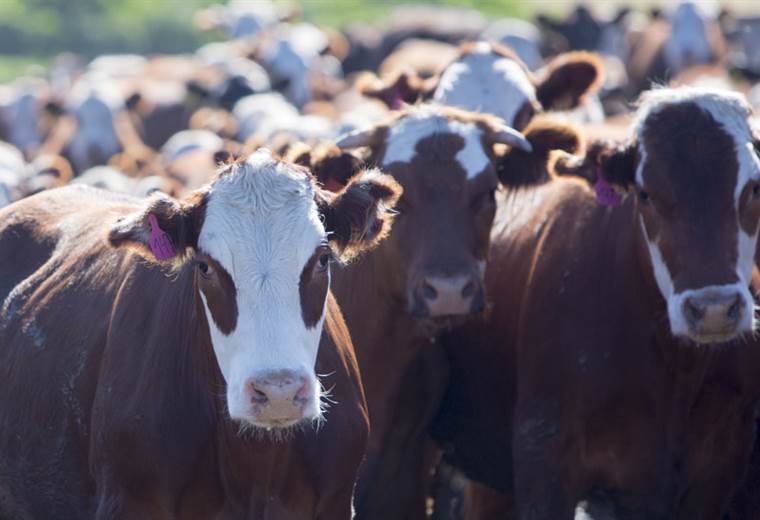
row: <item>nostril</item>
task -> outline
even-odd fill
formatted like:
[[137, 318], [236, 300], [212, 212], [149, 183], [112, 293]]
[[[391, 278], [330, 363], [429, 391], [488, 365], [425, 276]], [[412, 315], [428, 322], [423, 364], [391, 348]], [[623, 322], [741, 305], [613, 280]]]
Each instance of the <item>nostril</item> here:
[[432, 300], [436, 299], [438, 295], [437, 291], [431, 284], [427, 282], [423, 282], [422, 289], [422, 294], [425, 299]]
[[695, 323], [700, 321], [704, 316], [704, 309], [699, 306], [695, 304], [689, 299], [685, 301], [684, 306], [684, 313], [686, 317], [691, 323]]
[[309, 395], [310, 387], [308, 382], [304, 377], [303, 382], [301, 387], [293, 398], [294, 402], [298, 405], [302, 405], [306, 404], [309, 400]]
[[733, 304], [728, 308], [727, 313], [727, 317], [733, 321], [737, 320], [739, 316], [741, 310], [742, 304], [741, 300], [738, 296]]
[[472, 296], [474, 294], [475, 290], [475, 286], [474, 282], [471, 280], [463, 287], [462, 291], [462, 295], [464, 298], [468, 298]]
[[251, 402], [257, 404], [264, 404], [268, 402], [268, 398], [266, 394], [252, 386], [251, 398]]

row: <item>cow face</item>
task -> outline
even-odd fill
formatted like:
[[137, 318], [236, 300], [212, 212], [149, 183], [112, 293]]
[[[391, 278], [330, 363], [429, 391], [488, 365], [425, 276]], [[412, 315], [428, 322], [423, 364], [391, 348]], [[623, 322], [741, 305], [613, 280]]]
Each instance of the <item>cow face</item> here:
[[754, 330], [754, 302], [749, 288], [760, 215], [760, 163], [748, 120], [750, 108], [739, 94], [682, 88], [655, 90], [644, 95], [635, 127], [635, 143], [602, 156], [601, 161], [603, 173], [611, 182], [629, 186], [637, 191], [636, 209], [640, 235], [651, 264], [656, 284], [666, 302], [671, 332], [675, 335], [706, 343], [727, 341]]
[[[433, 105], [411, 108], [388, 123], [347, 135], [336, 143], [342, 148], [371, 147], [371, 161], [381, 166], [403, 186], [404, 193], [398, 204], [399, 213], [393, 233], [378, 251], [380, 275], [392, 295], [399, 301], [404, 302], [409, 313], [418, 318], [437, 318], [466, 315], [484, 309], [483, 275], [489, 242], [489, 234], [495, 211], [494, 193], [498, 183], [493, 143], [500, 142], [528, 151], [532, 147], [522, 134], [506, 126], [499, 120]], [[320, 178], [326, 185], [332, 179]]]
[[552, 110], [569, 110], [581, 104], [587, 94], [597, 89], [601, 81], [602, 67], [600, 60], [592, 54], [581, 52], [563, 54], [554, 59], [539, 76], [534, 76], [512, 50], [497, 44], [484, 41], [462, 45], [460, 54], [438, 77], [422, 81], [406, 71], [389, 83], [366, 76], [357, 86], [363, 94], [378, 98], [390, 104], [393, 99], [412, 102], [419, 98], [431, 97], [438, 103], [472, 111], [493, 114], [517, 129], [524, 129], [537, 112]]
[[[339, 194], [326, 194], [316, 189], [308, 170], [276, 160], [266, 149], [252, 155], [247, 161], [229, 165], [209, 187], [181, 203], [165, 196], [153, 198], [147, 209], [121, 220], [111, 230], [110, 241], [116, 245], [126, 243], [137, 246], [148, 259], [181, 262], [183, 269], [194, 269], [200, 304], [207, 321], [212, 345], [221, 372], [227, 384], [227, 406], [231, 417], [246, 424], [268, 428], [288, 427], [303, 420], [320, 418], [320, 384], [314, 372], [330, 281], [330, 262], [335, 258], [344, 259], [374, 244], [386, 231], [390, 223], [386, 205], [392, 205], [398, 195], [396, 183], [377, 172], [362, 172]], [[156, 234], [159, 225], [170, 237], [178, 256], [169, 259], [149, 247], [151, 231]]]

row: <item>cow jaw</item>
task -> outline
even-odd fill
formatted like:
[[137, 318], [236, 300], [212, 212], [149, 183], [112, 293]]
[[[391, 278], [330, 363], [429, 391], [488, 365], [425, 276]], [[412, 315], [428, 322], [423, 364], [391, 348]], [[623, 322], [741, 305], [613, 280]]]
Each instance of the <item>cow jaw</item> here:
[[[300, 422], [320, 418], [320, 387], [314, 369], [322, 328], [329, 271], [319, 275], [327, 277], [319, 286], [308, 290], [320, 293], [307, 295], [299, 289], [304, 270], [313, 268], [312, 258], [322, 247], [326, 234], [318, 214], [312, 186], [305, 174], [273, 159], [267, 150], [252, 155], [240, 172], [219, 179], [209, 194], [204, 222], [199, 239], [199, 250], [213, 260], [210, 264], [215, 281], [210, 284], [199, 271], [201, 294], [216, 358], [227, 387], [227, 403], [230, 416], [244, 425], [267, 429], [288, 427]], [[305, 299], [310, 307], [322, 306], [306, 313]]]

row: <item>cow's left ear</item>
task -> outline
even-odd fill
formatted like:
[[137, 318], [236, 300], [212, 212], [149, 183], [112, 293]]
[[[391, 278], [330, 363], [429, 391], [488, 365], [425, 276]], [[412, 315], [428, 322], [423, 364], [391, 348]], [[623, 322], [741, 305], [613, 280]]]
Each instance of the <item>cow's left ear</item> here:
[[142, 207], [119, 218], [109, 229], [108, 240], [112, 247], [118, 248], [125, 247], [133, 249], [150, 262], [172, 264], [177, 266], [182, 264], [196, 247], [199, 233], [205, 213], [205, 192], [199, 191], [182, 201], [158, 192], [147, 199]]
[[549, 180], [550, 157], [554, 150], [561, 150], [570, 154], [581, 154], [584, 147], [584, 139], [577, 129], [570, 125], [541, 116], [536, 116], [522, 133], [531, 145], [532, 151], [527, 151], [513, 146], [502, 155], [497, 157], [497, 174], [501, 183], [511, 188], [538, 184]]
[[346, 262], [375, 246], [389, 233], [395, 214], [393, 209], [403, 190], [399, 184], [390, 176], [383, 174], [378, 170], [374, 169], [360, 172], [350, 179], [344, 188], [336, 193], [318, 189], [317, 201], [331, 245], [334, 247], [340, 260]]
[[370, 72], [365, 72], [356, 80], [355, 87], [362, 95], [378, 99], [387, 105], [391, 110], [400, 110], [404, 103], [412, 104], [421, 99], [426, 99], [431, 96], [438, 82], [437, 77], [426, 80], [422, 79], [413, 70], [402, 70], [390, 78], [382, 79]]
[[289, 153], [292, 157], [286, 155], [286, 159], [309, 168], [322, 186], [332, 192], [338, 192], [342, 190], [353, 176], [361, 169], [363, 162], [360, 158], [349, 151], [341, 149], [332, 142], [323, 142], [312, 148], [303, 145], [295, 146]]
[[545, 110], [567, 110], [578, 106], [588, 94], [595, 92], [601, 85], [603, 81], [604, 69], [602, 60], [595, 54], [587, 52], [579, 51], [565, 53], [558, 56], [550, 62], [545, 73], [537, 86], [537, 98]]

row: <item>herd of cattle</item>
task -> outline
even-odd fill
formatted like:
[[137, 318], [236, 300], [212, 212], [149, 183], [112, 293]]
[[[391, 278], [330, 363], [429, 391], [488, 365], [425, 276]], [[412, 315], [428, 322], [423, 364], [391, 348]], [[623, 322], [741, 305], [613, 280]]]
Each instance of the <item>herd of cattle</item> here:
[[722, 11], [711, 16], [690, 2], [645, 14], [623, 10], [606, 20], [579, 6], [564, 20], [487, 20], [472, 10], [419, 6], [398, 8], [383, 25], [353, 25], [340, 32], [317, 28], [269, 3], [236, 1], [197, 13], [196, 24], [229, 35], [186, 56], [107, 55], [83, 65], [70, 55], [58, 58], [45, 78], [19, 78], [0, 93], [0, 519], [214, 518], [360, 520], [760, 519], [760, 338], [756, 334], [755, 302], [760, 286], [760, 132], [753, 131], [753, 103], [760, 105], [760, 20]]

